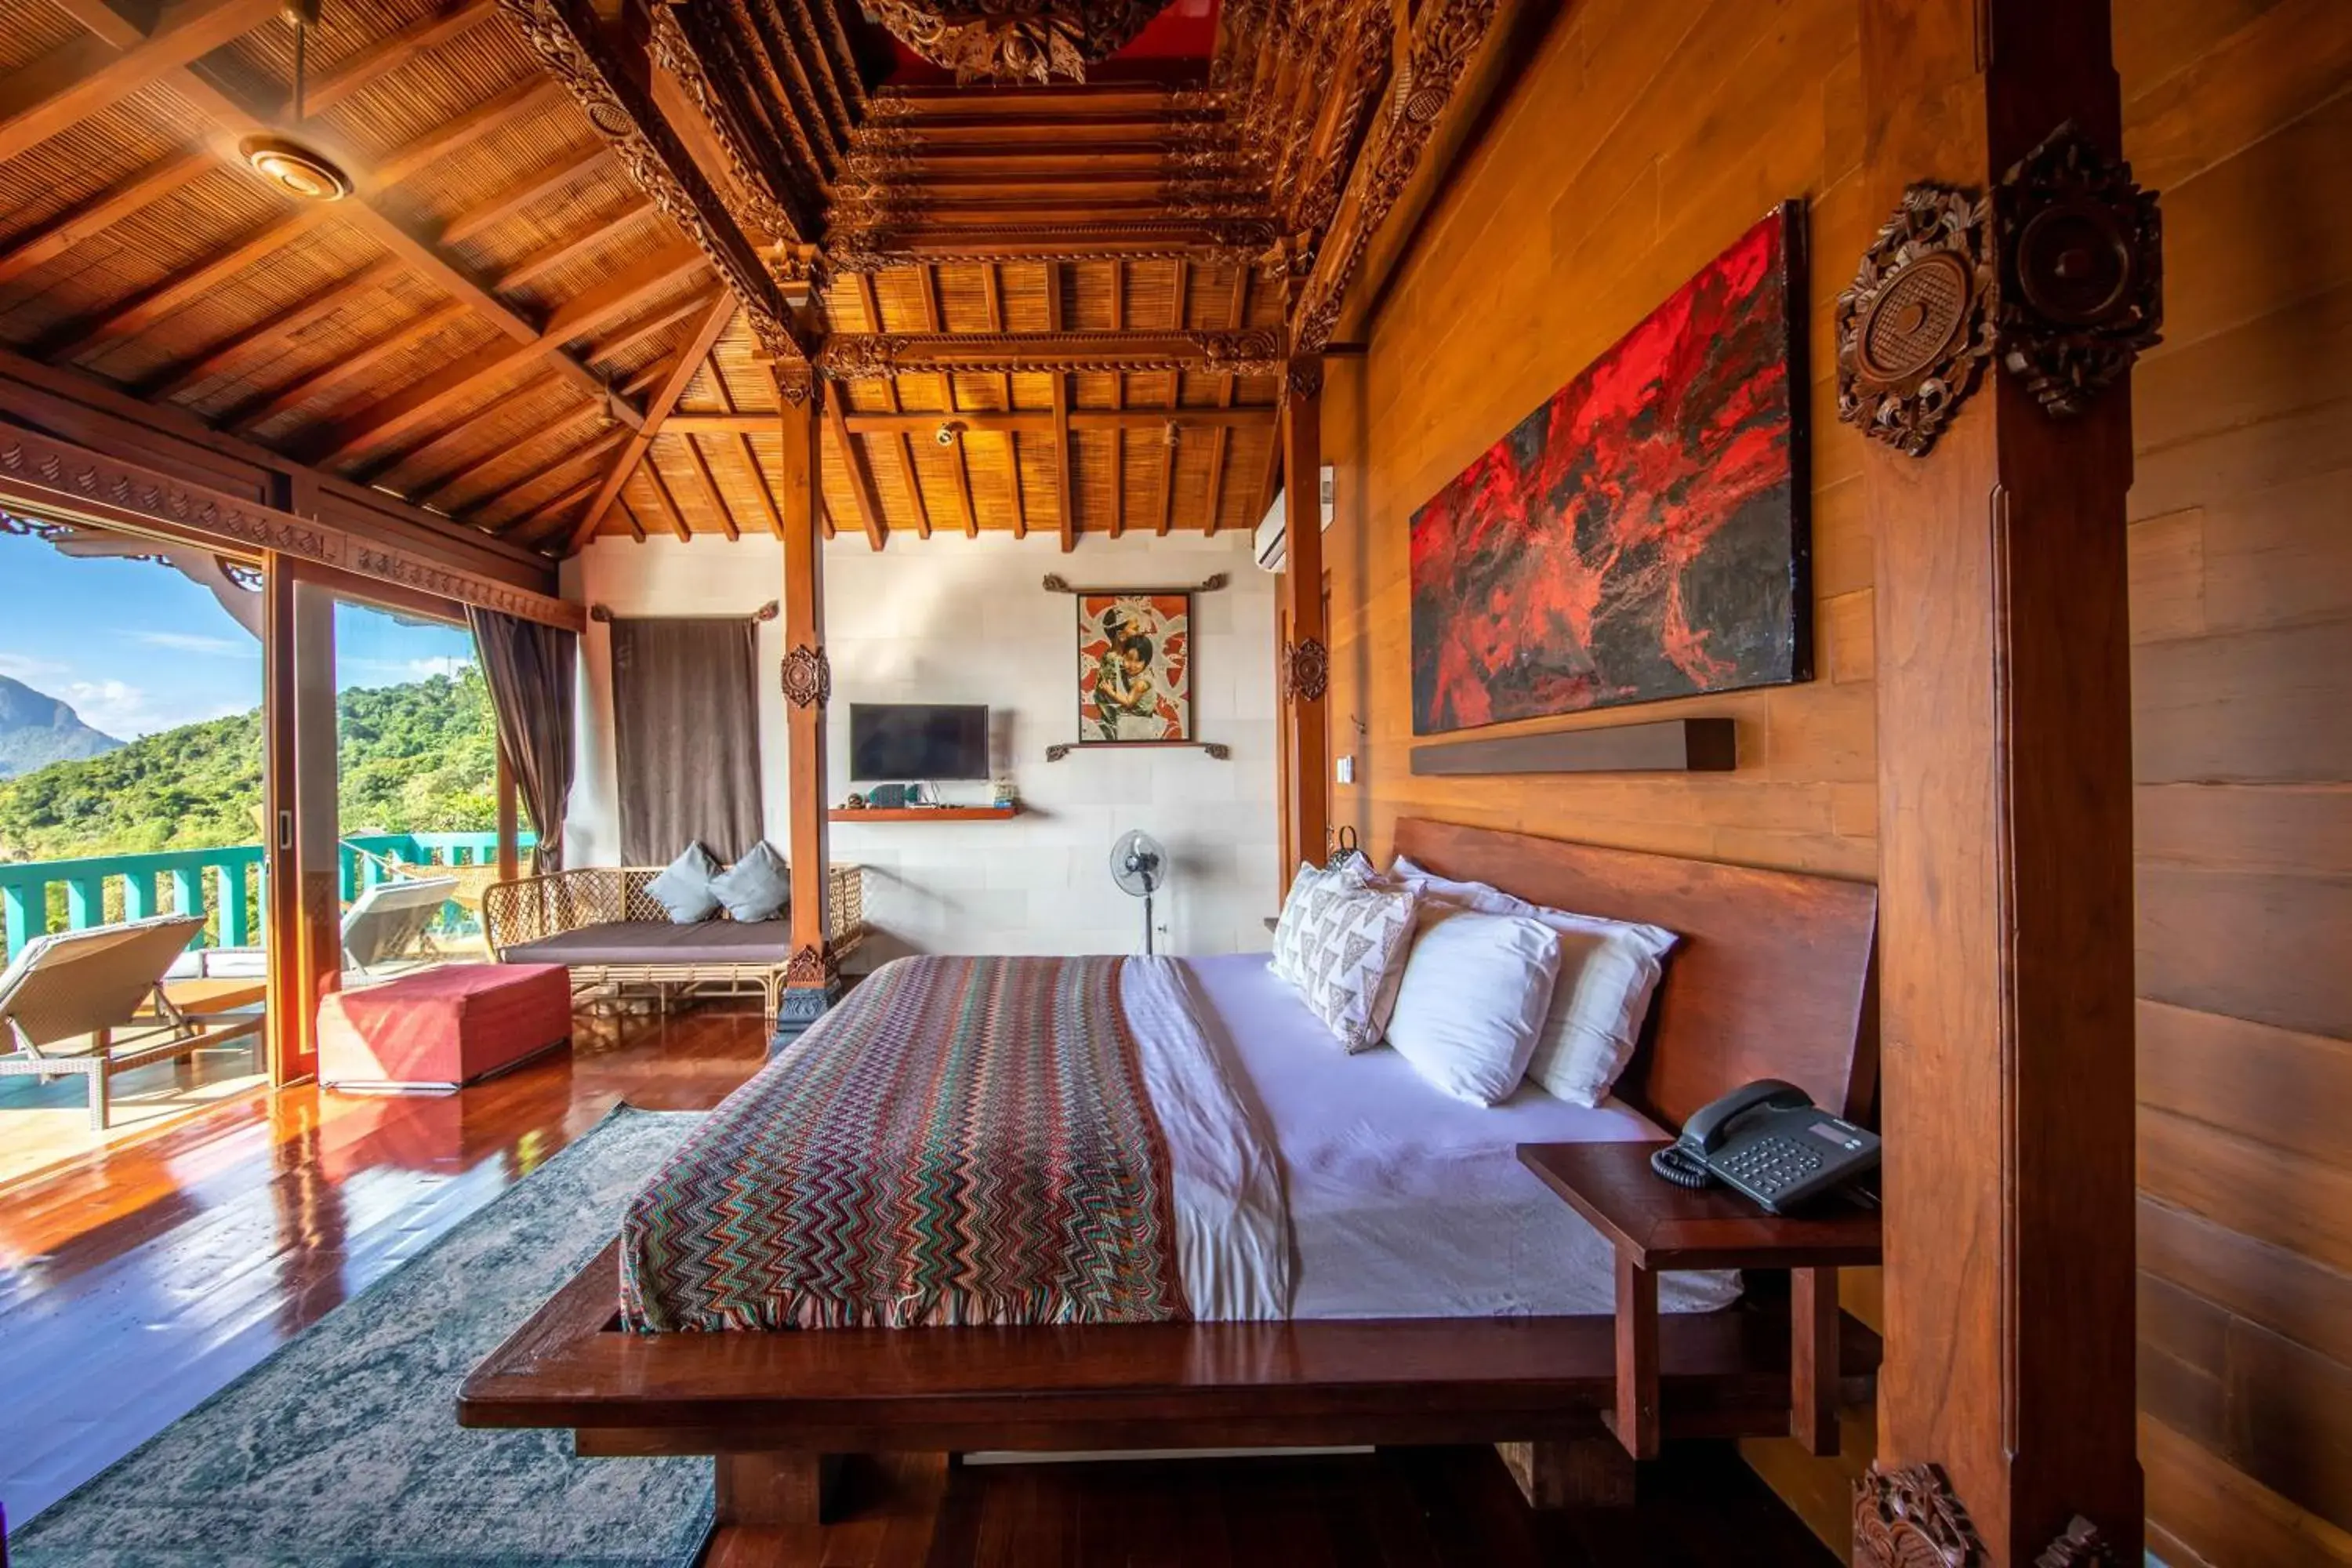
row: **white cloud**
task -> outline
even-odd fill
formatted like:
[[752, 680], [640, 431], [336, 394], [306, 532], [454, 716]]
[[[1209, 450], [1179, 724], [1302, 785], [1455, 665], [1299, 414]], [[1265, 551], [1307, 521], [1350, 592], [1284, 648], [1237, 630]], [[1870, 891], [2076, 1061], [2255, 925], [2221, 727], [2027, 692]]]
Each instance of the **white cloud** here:
[[413, 683], [438, 675], [455, 679], [474, 664], [470, 657], [437, 656], [404, 659], [378, 658], [346, 656], [338, 660], [347, 686], [374, 686]]
[[69, 674], [69, 668], [57, 661], [26, 655], [0, 652], [0, 676], [6, 676], [37, 687], [43, 680], [54, 680]]
[[250, 639], [242, 640], [204, 635], [162, 631], [139, 631], [129, 635], [141, 643], [179, 651], [228, 658], [255, 658], [259, 657], [259, 647]]
[[96, 681], [69, 681], [55, 693], [75, 709], [84, 722], [116, 738], [127, 740], [169, 729], [245, 711], [255, 704], [216, 701], [209, 704], [165, 703], [142, 689], [117, 679]]

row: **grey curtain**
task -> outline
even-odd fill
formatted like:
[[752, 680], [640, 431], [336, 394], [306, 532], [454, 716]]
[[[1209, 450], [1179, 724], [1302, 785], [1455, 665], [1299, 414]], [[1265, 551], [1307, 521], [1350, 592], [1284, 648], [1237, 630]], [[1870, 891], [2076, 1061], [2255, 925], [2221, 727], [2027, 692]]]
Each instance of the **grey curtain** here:
[[571, 631], [469, 605], [467, 616], [495, 711], [499, 740], [516, 778], [517, 789], [538, 836], [531, 864], [535, 872], [550, 872], [562, 868], [563, 825], [574, 773], [574, 685], [579, 637]]
[[616, 618], [611, 625], [616, 755], [624, 858], [630, 866], [663, 865], [677, 857], [689, 841], [698, 839], [724, 862], [737, 859], [763, 836], [757, 718], [756, 623], [748, 618]]

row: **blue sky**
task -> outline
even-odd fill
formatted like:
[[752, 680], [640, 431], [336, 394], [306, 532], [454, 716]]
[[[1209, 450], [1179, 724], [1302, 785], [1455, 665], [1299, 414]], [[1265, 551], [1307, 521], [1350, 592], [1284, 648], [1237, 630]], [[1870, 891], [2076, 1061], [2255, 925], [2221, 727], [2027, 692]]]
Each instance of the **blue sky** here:
[[[256, 708], [262, 696], [260, 646], [203, 589], [169, 566], [141, 561], [69, 559], [38, 539], [0, 534], [0, 672], [73, 705], [85, 721], [120, 740]], [[472, 660], [470, 638], [456, 628], [403, 624], [380, 612], [344, 605], [337, 615], [338, 687], [385, 686], [449, 671]]]

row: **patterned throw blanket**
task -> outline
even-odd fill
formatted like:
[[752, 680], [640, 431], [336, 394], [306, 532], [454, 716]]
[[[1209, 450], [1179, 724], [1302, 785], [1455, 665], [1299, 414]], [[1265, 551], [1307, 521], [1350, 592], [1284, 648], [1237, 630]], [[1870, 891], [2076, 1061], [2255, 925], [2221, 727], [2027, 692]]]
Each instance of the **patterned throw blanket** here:
[[917, 958], [896, 961], [866, 978], [823, 1024], [725, 1100], [631, 1205], [625, 1222], [621, 1292], [625, 1324], [642, 1331], [1146, 1321], [1189, 1318], [1175, 1248], [1168, 1146], [1150, 1103], [1119, 997], [1120, 958]]

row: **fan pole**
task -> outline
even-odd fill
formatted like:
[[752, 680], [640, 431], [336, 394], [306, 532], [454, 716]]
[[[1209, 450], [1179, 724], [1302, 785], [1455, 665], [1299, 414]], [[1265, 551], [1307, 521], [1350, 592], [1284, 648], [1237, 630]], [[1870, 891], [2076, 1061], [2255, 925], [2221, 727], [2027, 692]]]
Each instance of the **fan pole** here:
[[1153, 893], [1148, 889], [1144, 899], [1145, 921], [1145, 956], [1153, 956]]

